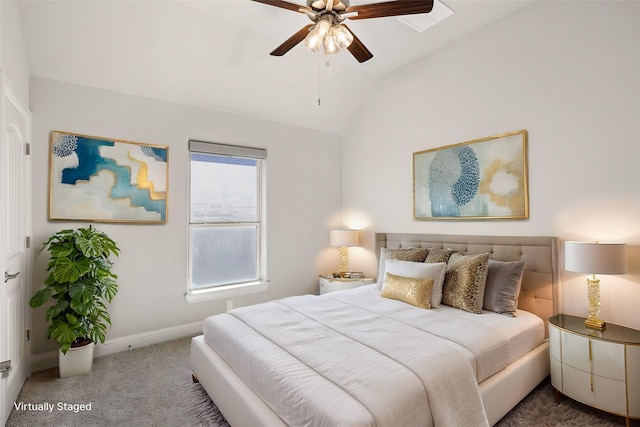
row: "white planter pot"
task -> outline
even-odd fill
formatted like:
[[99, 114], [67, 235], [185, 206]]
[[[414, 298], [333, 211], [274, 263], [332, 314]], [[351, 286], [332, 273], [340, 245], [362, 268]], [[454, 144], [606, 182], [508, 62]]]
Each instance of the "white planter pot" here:
[[59, 376], [61, 379], [79, 375], [86, 375], [91, 371], [92, 365], [94, 346], [94, 342], [81, 347], [70, 348], [65, 355], [59, 350]]

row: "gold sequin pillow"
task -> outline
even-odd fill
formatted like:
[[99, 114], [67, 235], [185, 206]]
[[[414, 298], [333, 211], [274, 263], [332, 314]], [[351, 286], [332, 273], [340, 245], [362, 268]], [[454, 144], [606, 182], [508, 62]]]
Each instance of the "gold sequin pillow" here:
[[394, 259], [415, 262], [424, 262], [430, 249], [424, 248], [405, 248], [395, 249], [381, 248], [379, 264], [377, 286], [379, 290], [381, 290], [385, 279], [386, 267], [386, 259]]
[[433, 248], [429, 248], [429, 252], [424, 262], [428, 263], [447, 262], [452, 254], [457, 251], [453, 249]]
[[456, 252], [451, 255], [447, 264], [447, 268], [443, 290], [443, 303], [450, 306], [474, 313], [480, 314], [482, 310], [488, 269], [489, 254], [466, 255]]
[[423, 279], [398, 276], [390, 273], [386, 273], [381, 294], [381, 296], [388, 298], [402, 301], [415, 306], [427, 309], [431, 307], [430, 298], [431, 300], [431, 292], [434, 281], [433, 279]]

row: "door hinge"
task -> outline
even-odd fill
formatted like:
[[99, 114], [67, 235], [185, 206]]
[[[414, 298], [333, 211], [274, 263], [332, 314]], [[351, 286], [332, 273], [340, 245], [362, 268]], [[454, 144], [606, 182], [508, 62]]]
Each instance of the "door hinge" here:
[[30, 329], [27, 329], [26, 332], [26, 337], [27, 341], [30, 341]]
[[29, 156], [30, 154], [30, 143], [26, 143], [25, 146], [25, 155]]
[[31, 240], [30, 236], [26, 236], [26, 248], [29, 249], [30, 247]]

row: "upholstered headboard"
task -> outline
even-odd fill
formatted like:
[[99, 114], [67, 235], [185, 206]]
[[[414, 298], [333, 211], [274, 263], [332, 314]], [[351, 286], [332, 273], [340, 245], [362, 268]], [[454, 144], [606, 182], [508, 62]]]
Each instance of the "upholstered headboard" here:
[[534, 313], [543, 319], [547, 324], [549, 317], [558, 312], [559, 300], [557, 282], [558, 278], [557, 265], [557, 239], [553, 237], [523, 236], [472, 236], [427, 234], [385, 233], [376, 233], [376, 254], [379, 260], [380, 248], [385, 247], [390, 249], [405, 248], [438, 248], [453, 249], [462, 253], [473, 254], [489, 252], [491, 258], [500, 261], [507, 261], [524, 260], [525, 268], [520, 295], [518, 302], [518, 308]]

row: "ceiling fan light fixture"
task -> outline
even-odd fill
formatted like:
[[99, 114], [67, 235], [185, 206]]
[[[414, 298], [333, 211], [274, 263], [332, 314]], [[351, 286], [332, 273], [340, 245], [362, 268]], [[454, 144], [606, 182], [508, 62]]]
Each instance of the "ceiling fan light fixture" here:
[[332, 25], [327, 19], [322, 19], [317, 22], [317, 23], [312, 31], [314, 33], [319, 37], [321, 38], [328, 34], [331, 31]]
[[326, 55], [329, 55], [338, 53], [340, 49], [334, 37], [330, 34], [329, 34], [324, 37], [323, 44], [324, 50]]
[[323, 41], [323, 37], [317, 35], [314, 31], [310, 31], [308, 35], [305, 37], [304, 42], [303, 42], [306, 47], [313, 52], [318, 52]]
[[353, 41], [353, 36], [350, 31], [343, 26], [337, 23], [332, 29], [331, 34], [335, 41], [338, 47], [342, 49], [345, 49], [349, 47]]

